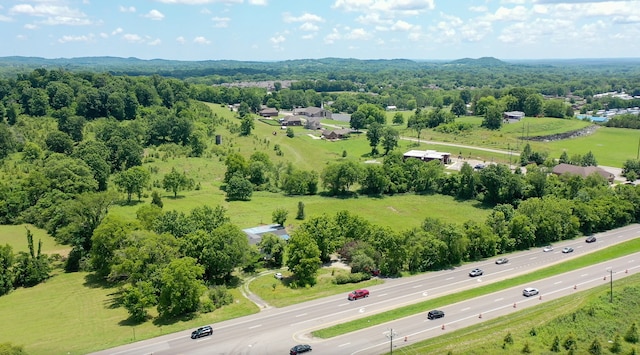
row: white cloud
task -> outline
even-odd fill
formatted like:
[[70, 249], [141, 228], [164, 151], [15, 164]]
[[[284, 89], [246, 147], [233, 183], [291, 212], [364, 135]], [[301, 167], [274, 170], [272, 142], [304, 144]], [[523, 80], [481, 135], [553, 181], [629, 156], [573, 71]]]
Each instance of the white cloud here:
[[148, 41], [148, 45], [153, 46], [160, 45], [162, 43], [160, 39], [156, 39], [154, 40], [153, 40], [149, 42]]
[[106, 32], [101, 32], [99, 35], [100, 37], [105, 39], [109, 37], [109, 34], [105, 33]]
[[207, 45], [211, 43], [211, 41], [202, 36], [198, 36], [194, 38], [193, 42], [197, 44], [205, 44]]
[[267, 4], [267, 0], [249, 0], [248, 3], [252, 5], [266, 6]]
[[141, 43], [145, 40], [142, 37], [136, 34], [125, 34], [121, 37], [128, 42], [133, 43]]
[[204, 8], [200, 10], [200, 13], [203, 14], [207, 15], [211, 14], [211, 11], [209, 9], [205, 8]]
[[136, 8], [133, 6], [126, 7], [124, 6], [119, 6], [119, 10], [120, 12], [129, 13], [134, 13], [136, 12]]
[[502, 0], [501, 3], [506, 4], [525, 4], [526, 2], [526, 0]]
[[180, 36], [176, 38], [176, 41], [181, 44], [184, 44], [186, 41], [184, 37], [182, 36]]
[[277, 46], [286, 41], [286, 38], [282, 35], [280, 34], [270, 38], [270, 42], [274, 44], [274, 46]]
[[489, 9], [485, 6], [483, 5], [481, 6], [473, 6], [469, 7], [469, 11], [476, 12], [487, 12], [488, 10]]
[[523, 21], [527, 19], [529, 14], [529, 10], [523, 6], [517, 6], [513, 8], [499, 7], [494, 14], [488, 14], [483, 18], [489, 21]]
[[115, 35], [123, 32], [123, 29], [119, 27], [117, 28], [116, 29], [112, 31], [111, 35]]
[[214, 23], [214, 27], [219, 28], [224, 28], [228, 27], [228, 25], [231, 19], [228, 17], [214, 17], [211, 19]]
[[426, 11], [435, 9], [434, 0], [335, 0], [332, 8], [350, 12], [360, 12], [364, 13], [379, 12], [387, 13], [394, 17], [397, 16], [414, 16]]
[[311, 40], [311, 39], [315, 38], [315, 33], [310, 33], [312, 34], [308, 34], [301, 36], [301, 39], [307, 40]]
[[159, 11], [155, 9], [153, 9], [149, 11], [149, 13], [142, 15], [143, 17], [148, 18], [152, 20], [163, 20], [165, 16], [164, 14], [163, 14]]
[[9, 9], [9, 14], [16, 15], [22, 15], [46, 18], [41, 23], [48, 25], [89, 25], [92, 23], [83, 12], [77, 9], [73, 9], [66, 6], [58, 6], [54, 4], [43, 3], [43, 4], [32, 5], [28, 4], [19, 4], [14, 6]]
[[346, 39], [355, 40], [367, 40], [369, 39], [373, 36], [362, 28], [357, 28], [352, 30], [347, 34], [345, 36]]
[[396, 31], [406, 31], [419, 30], [421, 26], [417, 26], [409, 23], [402, 20], [398, 20], [391, 26], [391, 30]]
[[19, 40], [27, 40], [28, 38], [27, 36], [23, 35], [18, 35], [15, 37]]
[[93, 40], [94, 36], [93, 34], [88, 34], [90, 35], [84, 35], [76, 36], [66, 35], [59, 38], [58, 41], [59, 43], [78, 42], [89, 42]]
[[317, 15], [308, 13], [305, 13], [297, 17], [293, 16], [290, 13], [287, 12], [283, 13], [283, 21], [288, 23], [295, 22], [324, 22], [325, 20], [321, 17]]
[[12, 20], [12, 18], [0, 14], [0, 22], [11, 22]]
[[176, 4], [195, 5], [199, 5], [215, 3], [221, 3], [228, 4], [241, 3], [244, 1], [242, 0], [155, 0], [162, 3], [171, 4]]
[[342, 37], [337, 28], [333, 28], [331, 33], [324, 37], [324, 43], [328, 44], [332, 44], [335, 43], [336, 40], [340, 40]]
[[300, 30], [308, 32], [314, 32], [319, 30], [319, 28], [318, 26], [314, 24], [309, 22], [304, 22], [300, 27], [299, 26]]
[[508, 43], [530, 44], [544, 42], [542, 41], [558, 43], [570, 40], [573, 41], [577, 39], [581, 40], [587, 40], [586, 35], [577, 30], [574, 26], [574, 22], [570, 20], [546, 19], [537, 19], [532, 22], [522, 22], [506, 27], [498, 37], [501, 42]]
[[38, 29], [39, 27], [37, 25], [33, 24], [26, 24], [25, 23], [24, 28], [30, 30]]

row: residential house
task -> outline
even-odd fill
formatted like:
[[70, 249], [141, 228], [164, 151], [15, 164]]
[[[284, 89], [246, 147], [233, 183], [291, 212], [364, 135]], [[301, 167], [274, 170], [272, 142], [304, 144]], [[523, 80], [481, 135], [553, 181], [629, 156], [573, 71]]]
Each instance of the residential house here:
[[322, 132], [322, 136], [324, 139], [331, 140], [342, 139], [348, 137], [348, 136], [352, 131], [353, 130], [346, 128], [348, 129], [343, 129], [325, 130]]
[[598, 174], [604, 178], [610, 183], [614, 183], [615, 175], [601, 168], [594, 166], [587, 166], [585, 167], [569, 164], [562, 163], [557, 165], [552, 169], [552, 173], [558, 175], [568, 174], [572, 174], [580, 176], [585, 178], [595, 173]]
[[326, 118], [331, 119], [332, 115], [331, 111], [325, 110], [324, 108], [314, 107], [308, 107], [306, 108], [302, 108], [294, 110], [294, 114], [297, 115], [301, 115], [309, 117], [315, 117]]
[[322, 128], [320, 120], [320, 118], [314, 117], [307, 117], [304, 125], [306, 129], [315, 130], [321, 129]]
[[246, 229], [242, 230], [247, 236], [250, 245], [254, 245], [258, 244], [261, 240], [263, 235], [269, 233], [274, 234], [278, 236], [284, 240], [288, 240], [289, 236], [287, 230], [282, 226], [278, 224], [272, 224], [268, 225], [264, 225]]
[[279, 113], [278, 109], [266, 107], [268, 108], [263, 108], [263, 109], [259, 111], [259, 115], [263, 117], [274, 117], [278, 116]]
[[281, 120], [281, 125], [284, 126], [301, 126], [302, 124], [302, 120], [301, 116], [287, 116], [282, 119]]

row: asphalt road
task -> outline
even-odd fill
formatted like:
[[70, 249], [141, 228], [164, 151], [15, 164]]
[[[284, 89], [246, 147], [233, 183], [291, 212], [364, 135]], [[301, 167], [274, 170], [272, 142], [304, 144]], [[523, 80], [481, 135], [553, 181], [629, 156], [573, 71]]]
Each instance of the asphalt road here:
[[[293, 345], [300, 343], [312, 344], [314, 354], [377, 354], [389, 351], [389, 330], [394, 329], [394, 347], [399, 347], [526, 308], [588, 288], [598, 286], [609, 282], [609, 270], [614, 270], [614, 280], [640, 271], [640, 253], [502, 291], [443, 307], [446, 317], [429, 321], [423, 313], [327, 340], [311, 338], [311, 331], [365, 316], [501, 280], [526, 273], [624, 241], [637, 237], [640, 233], [640, 225], [635, 224], [623, 228], [598, 234], [596, 243], [585, 243], [584, 238], [555, 244], [552, 252], [544, 252], [539, 248], [511, 254], [507, 264], [495, 265], [495, 258], [447, 270], [399, 279], [389, 279], [383, 284], [369, 288], [371, 297], [348, 302], [346, 293], [283, 308], [269, 308], [257, 314], [219, 323], [213, 324], [214, 335], [195, 340], [189, 339], [190, 330], [171, 334], [95, 353], [116, 355], [147, 354], [286, 354]], [[525, 287], [537, 287], [540, 291], [540, 296], [524, 297], [521, 290]], [[483, 269], [484, 275], [472, 278], [468, 276], [469, 271], [477, 267]], [[563, 254], [560, 249], [568, 245], [575, 249], [574, 253]], [[405, 335], [409, 341], [404, 342]]]

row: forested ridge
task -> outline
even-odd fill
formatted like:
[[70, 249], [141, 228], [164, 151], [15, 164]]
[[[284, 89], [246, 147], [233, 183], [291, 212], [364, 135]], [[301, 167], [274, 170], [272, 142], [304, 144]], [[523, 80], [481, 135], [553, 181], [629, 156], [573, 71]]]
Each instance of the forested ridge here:
[[[536, 108], [537, 115], [553, 112], [565, 119], [570, 105], [564, 99], [542, 100], [542, 87], [563, 98], [567, 92], [586, 94], [607, 90], [640, 90], [637, 69], [622, 67], [610, 74], [599, 68], [583, 71], [578, 68], [562, 69], [554, 81], [521, 84], [543, 69], [500, 64], [504, 72], [483, 65], [487, 61], [440, 64], [405, 61], [370, 61], [371, 71], [349, 71], [361, 61], [330, 59], [307, 61], [319, 74], [314, 78], [303, 61], [279, 62], [282, 78], [287, 71], [305, 78], [298, 85], [310, 85], [269, 92], [265, 89], [215, 86], [203, 83], [210, 79], [182, 80], [177, 76], [156, 74], [164, 69], [160, 62], [155, 75], [121, 74], [114, 72], [37, 68], [0, 80], [0, 176], [0, 222], [4, 224], [30, 223], [46, 230], [59, 242], [73, 247], [63, 266], [67, 272], [90, 271], [106, 282], [120, 287], [119, 302], [136, 322], [149, 320], [148, 310], [155, 306], [160, 317], [168, 318], [199, 311], [208, 312], [231, 302], [225, 288], [237, 285], [236, 270], [287, 266], [293, 274], [292, 287], [313, 286], [321, 263], [338, 251], [357, 274], [354, 281], [369, 277], [374, 269], [387, 276], [432, 270], [622, 226], [640, 219], [640, 188], [630, 185], [611, 186], [602, 176], [557, 176], [548, 174], [557, 160], [583, 165], [598, 165], [592, 155], [552, 157], [525, 148], [520, 158], [528, 173], [496, 163], [478, 171], [466, 163], [459, 174], [446, 174], [441, 164], [403, 159], [397, 148], [397, 129], [387, 123], [383, 107], [398, 102], [414, 111], [406, 121], [401, 116], [396, 124], [417, 131], [456, 128], [455, 102], [483, 111], [489, 129], [500, 129], [500, 109]], [[165, 189], [177, 197], [180, 191], [197, 189], [199, 181], [177, 168], [159, 177], [150, 163], [161, 155], [148, 155], [148, 151], [172, 153], [175, 157], [208, 159], [215, 169], [224, 170], [223, 189], [229, 201], [250, 201], [253, 191], [268, 191], [276, 196], [317, 195], [333, 198], [403, 194], [443, 194], [474, 201], [492, 210], [485, 223], [467, 222], [462, 225], [426, 218], [422, 224], [398, 231], [366, 221], [353, 211], [332, 210], [320, 216], [305, 217], [304, 205], [299, 206], [300, 227], [293, 231], [288, 244], [276, 237], [265, 237], [257, 247], [250, 246], [244, 233], [230, 222], [224, 207], [203, 205], [188, 211], [166, 211], [157, 190]], [[262, 150], [244, 157], [231, 146], [218, 146], [211, 143], [219, 131], [260, 141], [251, 133], [259, 123], [254, 117], [263, 105], [281, 108], [316, 106], [331, 100], [333, 110], [353, 113], [352, 129], [364, 129], [372, 148], [371, 155], [380, 158], [384, 163], [364, 165], [348, 159], [339, 159], [306, 171], [273, 159]], [[15, 259], [10, 247], [1, 249], [0, 261], [7, 266], [0, 278], [0, 294], [47, 279], [48, 266], [29, 240], [31, 252]], [[113, 204], [124, 204], [150, 196], [152, 201], [139, 207], [134, 221], [108, 215]], [[203, 102], [239, 106], [232, 118], [215, 115]], [[315, 86], [336, 81], [353, 85], [348, 93], [315, 91]], [[287, 213], [277, 209], [273, 212], [273, 221], [285, 225]], [[269, 63], [241, 64], [252, 70], [264, 70]], [[487, 121], [497, 111], [499, 123]], [[244, 73], [239, 77], [256, 79], [254, 74]], [[344, 65], [344, 70], [334, 72], [335, 65]], [[420, 74], [405, 68], [420, 67]], [[400, 81], [413, 75], [408, 84]]]

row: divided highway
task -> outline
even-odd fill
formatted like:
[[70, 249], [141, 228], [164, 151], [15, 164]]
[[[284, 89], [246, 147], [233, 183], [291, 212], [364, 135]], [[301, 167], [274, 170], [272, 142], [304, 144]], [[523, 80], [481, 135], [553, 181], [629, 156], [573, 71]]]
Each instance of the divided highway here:
[[[544, 252], [539, 248], [511, 254], [507, 264], [495, 265], [494, 259], [468, 264], [461, 267], [410, 277], [386, 280], [384, 284], [369, 288], [370, 297], [354, 301], [347, 301], [347, 293], [282, 308], [269, 308], [257, 314], [223, 322], [213, 324], [213, 335], [194, 340], [189, 337], [191, 330], [171, 334], [95, 353], [100, 355], [165, 354], [287, 354], [292, 346], [301, 343], [307, 343], [313, 346], [313, 354], [377, 354], [389, 351], [389, 328], [394, 329], [394, 346], [399, 347], [471, 325], [585, 289], [609, 283], [609, 270], [614, 270], [614, 280], [636, 273], [640, 271], [640, 253], [594, 265], [578, 270], [443, 307], [446, 317], [428, 321], [426, 312], [330, 339], [314, 339], [309, 332], [336, 324], [452, 293], [523, 274], [621, 242], [636, 238], [640, 233], [640, 225], [636, 224], [596, 235], [598, 241], [586, 244], [584, 238], [556, 243], [552, 252]], [[540, 289], [540, 295], [527, 298], [522, 295], [523, 287], [534, 287]], [[468, 274], [473, 268], [481, 268], [485, 273], [481, 276], [471, 278]], [[566, 254], [561, 253], [562, 247], [572, 247], [576, 251]]]

